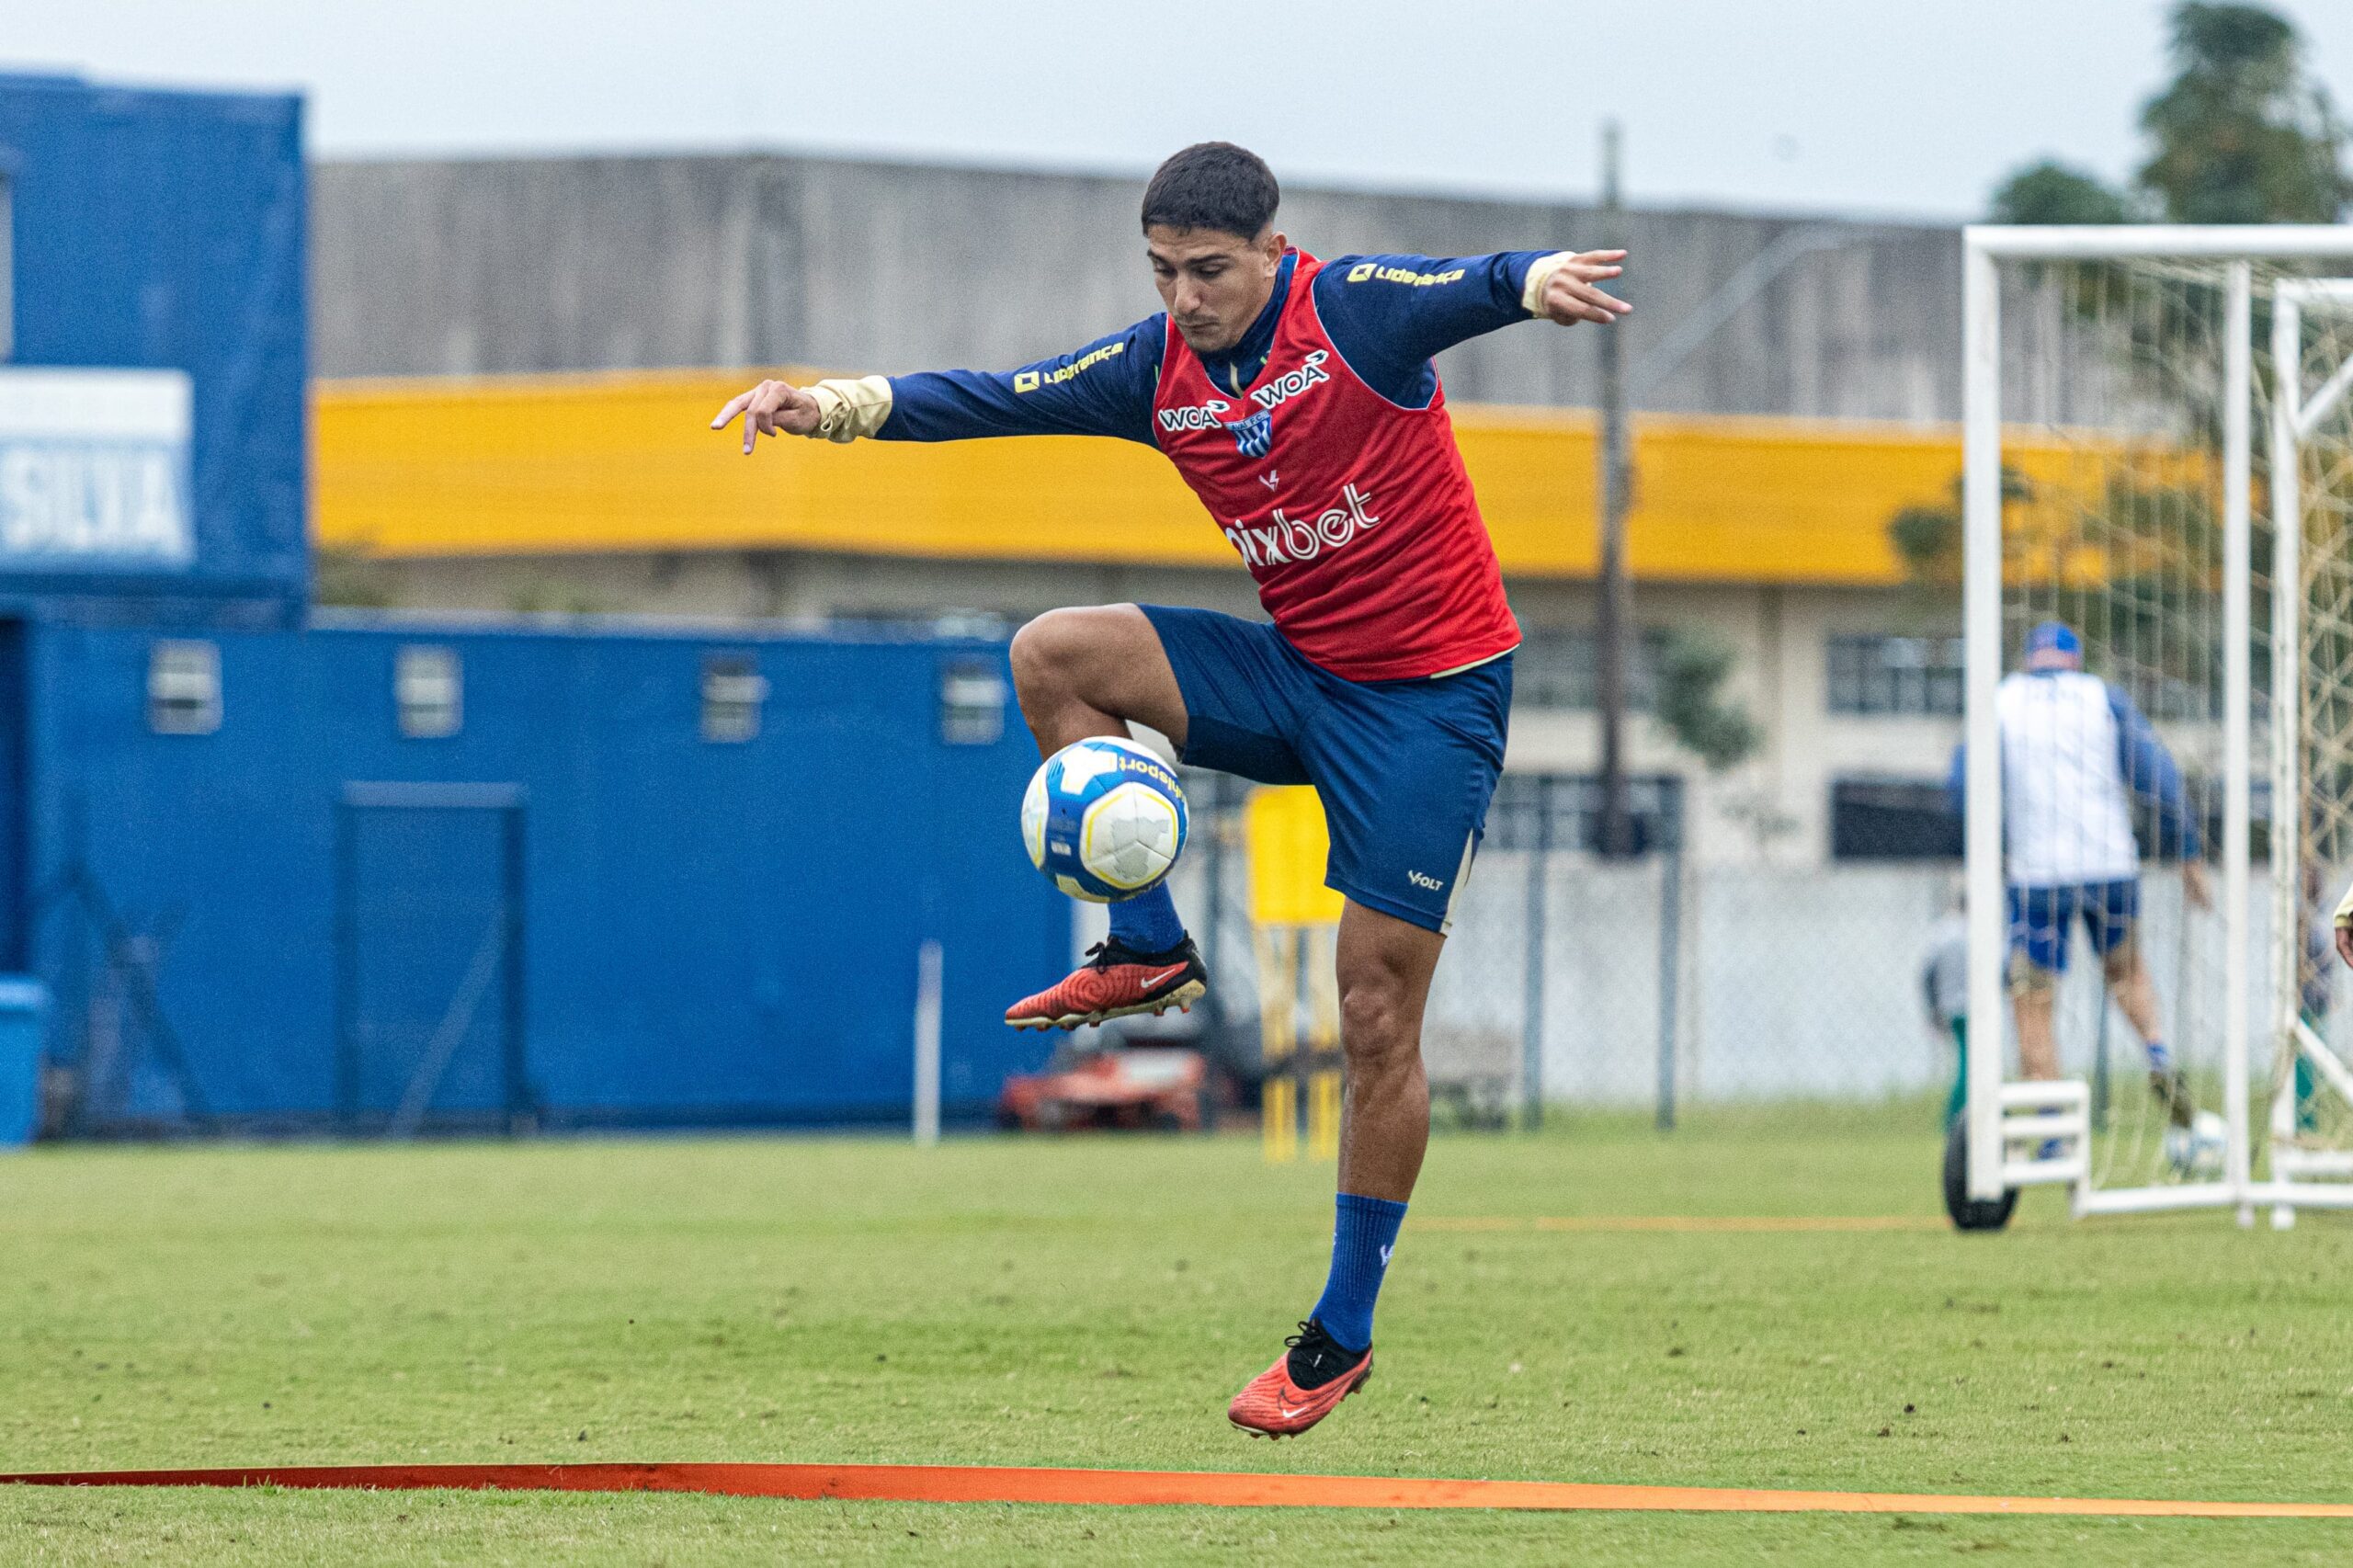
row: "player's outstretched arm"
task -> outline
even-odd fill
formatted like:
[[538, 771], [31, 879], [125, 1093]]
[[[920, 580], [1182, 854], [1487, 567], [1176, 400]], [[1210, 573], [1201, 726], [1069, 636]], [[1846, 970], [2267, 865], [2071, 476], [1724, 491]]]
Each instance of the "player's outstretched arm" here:
[[1465, 341], [1533, 318], [1565, 324], [1612, 323], [1632, 308], [1606, 288], [1621, 274], [1625, 251], [1613, 249], [1581, 253], [1519, 251], [1447, 258], [1398, 254], [1336, 257], [1319, 272], [1313, 285], [1316, 306], [1336, 347], [1355, 373], [1383, 396], [1409, 407], [1426, 407], [1437, 390], [1432, 357]]
[[740, 417], [743, 422], [743, 453], [750, 456], [759, 436], [794, 435], [847, 441], [875, 433], [890, 411], [892, 399], [888, 381], [878, 376], [851, 381], [824, 381], [806, 389], [778, 380], [766, 380], [729, 401], [712, 420], [710, 427], [721, 430]]
[[1024, 435], [1096, 435], [1153, 444], [1152, 406], [1165, 330], [1165, 316], [1156, 315], [1079, 349], [1009, 371], [949, 370], [819, 381], [805, 389], [770, 379], [731, 400], [710, 424], [717, 430], [740, 418], [744, 422], [743, 450], [750, 454], [759, 435], [798, 435], [845, 443], [861, 438], [926, 442]]

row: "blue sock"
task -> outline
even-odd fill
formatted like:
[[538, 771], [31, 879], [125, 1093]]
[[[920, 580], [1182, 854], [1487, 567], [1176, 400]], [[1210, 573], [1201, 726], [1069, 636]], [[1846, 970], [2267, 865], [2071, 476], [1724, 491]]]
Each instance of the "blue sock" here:
[[1370, 1346], [1375, 1302], [1407, 1204], [1343, 1192], [1337, 1195], [1331, 1271], [1324, 1292], [1311, 1314], [1343, 1347], [1359, 1351]]
[[1162, 953], [1175, 948], [1186, 939], [1186, 929], [1164, 881], [1137, 896], [1108, 905], [1110, 937], [1131, 949], [1142, 953]]

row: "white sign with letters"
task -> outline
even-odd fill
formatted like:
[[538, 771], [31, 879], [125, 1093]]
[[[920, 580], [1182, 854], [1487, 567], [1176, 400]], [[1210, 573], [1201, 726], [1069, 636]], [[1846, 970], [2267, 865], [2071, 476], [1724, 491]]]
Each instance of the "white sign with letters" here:
[[0, 368], [0, 571], [21, 567], [108, 569], [188, 565], [195, 555], [188, 485], [193, 389], [183, 371], [23, 368]]

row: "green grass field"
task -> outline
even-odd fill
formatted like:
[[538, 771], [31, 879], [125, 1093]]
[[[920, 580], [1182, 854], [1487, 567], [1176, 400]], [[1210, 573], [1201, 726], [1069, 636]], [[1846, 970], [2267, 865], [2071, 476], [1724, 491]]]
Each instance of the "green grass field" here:
[[[1278, 1448], [1231, 1432], [1222, 1407], [1314, 1298], [1328, 1230], [1328, 1169], [1264, 1167], [1248, 1140], [958, 1140], [931, 1152], [870, 1139], [743, 1139], [442, 1145], [42, 1149], [0, 1164], [0, 1470], [318, 1462], [699, 1460], [1017, 1463], [2184, 1498], [2353, 1500], [2353, 1226], [2313, 1214], [2292, 1234], [2243, 1233], [2219, 1214], [2072, 1225], [2039, 1193], [2010, 1233], [1668, 1233], [1455, 1229], [1409, 1221], [1381, 1310], [1379, 1377], [1320, 1429]], [[2079, 1562], [2340, 1562], [2353, 1557], [2353, 1524], [881, 1506], [693, 1497], [12, 1489], [0, 1494], [0, 1562], [723, 1563], [901, 1555], [985, 1562], [1935, 1562], [1989, 1548]], [[1448, 1137], [1435, 1143], [1414, 1219], [1642, 1214], [1933, 1215], [1937, 1143], [1922, 1108], [1704, 1119], [1672, 1136], [1588, 1119], [1540, 1137]]]

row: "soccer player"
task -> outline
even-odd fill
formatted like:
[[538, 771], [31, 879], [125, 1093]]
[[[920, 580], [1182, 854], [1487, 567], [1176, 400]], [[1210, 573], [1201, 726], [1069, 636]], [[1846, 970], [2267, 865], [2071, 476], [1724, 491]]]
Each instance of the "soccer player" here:
[[[1336, 955], [1347, 1083], [1331, 1270], [1323, 1294], [1277, 1361], [1233, 1399], [1229, 1419], [1251, 1435], [1294, 1436], [1317, 1423], [1370, 1375], [1374, 1304], [1428, 1141], [1428, 1094], [1419, 1049], [1422, 1015], [1453, 901], [1471, 865], [1505, 753], [1513, 651], [1521, 639], [1453, 435], [1432, 356], [1465, 339], [1529, 319], [1607, 324], [1631, 307], [1604, 291], [1624, 253], [1515, 252], [1448, 259], [1397, 254], [1315, 259], [1274, 226], [1279, 187], [1265, 162], [1237, 145], [1210, 142], [1177, 152], [1150, 179], [1141, 212], [1145, 254], [1166, 311], [1078, 350], [1007, 372], [950, 371], [791, 385], [768, 380], [725, 404], [712, 427], [741, 418], [747, 455], [760, 434], [917, 441], [1040, 434], [1097, 434], [1156, 446], [1176, 466], [1255, 579], [1271, 626], [1195, 608], [1128, 605], [1053, 610], [1021, 628], [1009, 650], [1017, 699], [1042, 753], [1142, 723], [1166, 736], [1188, 764], [1319, 790], [1332, 834], [1326, 881], [1347, 898]], [[1208, 975], [1165, 886], [1110, 907], [1109, 936], [1078, 971], [1007, 1010], [1013, 1027], [1072, 1026], [1188, 1003], [1204, 994]]]
[[[2032, 1080], [2059, 1076], [2052, 1017], [2056, 980], [2068, 967], [2072, 929], [2080, 921], [2115, 999], [2143, 1042], [2153, 1092], [2180, 1127], [2189, 1126], [2195, 1104], [2166, 1048], [2157, 999], [2138, 947], [2140, 853], [2131, 821], [2135, 798], [2155, 807], [2160, 841], [2178, 845], [2186, 895], [2201, 908], [2211, 902], [2200, 856], [2199, 829], [2174, 758], [2125, 691], [2082, 670], [2082, 642], [2072, 628], [2047, 620], [2029, 632], [2023, 669], [2004, 677], [1997, 700], [2004, 789], [2011, 994], [2023, 1076]], [[1959, 803], [1966, 756], [1957, 750], [1949, 785]]]
[[1951, 1040], [1955, 1051], [1955, 1068], [1942, 1124], [1949, 1127], [1961, 1115], [1966, 1101], [1968, 1032], [1966, 895], [1962, 896], [1932, 927], [1923, 958], [1921, 979], [1925, 1014], [1932, 1033]]

